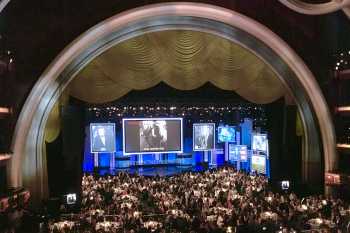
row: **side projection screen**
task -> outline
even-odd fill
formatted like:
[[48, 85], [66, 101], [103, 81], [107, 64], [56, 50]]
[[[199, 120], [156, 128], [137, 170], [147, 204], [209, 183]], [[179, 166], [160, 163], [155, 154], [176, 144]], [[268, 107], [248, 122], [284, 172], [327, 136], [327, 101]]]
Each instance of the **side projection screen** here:
[[252, 144], [252, 149], [255, 151], [260, 151], [267, 152], [268, 148], [268, 142], [267, 135], [265, 134], [255, 134], [253, 135]]
[[91, 123], [90, 126], [90, 137], [91, 153], [112, 153], [116, 151], [115, 134], [115, 124], [113, 123]]
[[193, 151], [205, 151], [214, 150], [215, 148], [215, 124], [213, 123], [195, 123], [197, 124], [193, 124]]
[[218, 129], [218, 141], [219, 143], [226, 142], [232, 142], [232, 143], [236, 142], [236, 131], [234, 126], [219, 126]]
[[123, 152], [125, 155], [132, 154], [140, 154], [163, 153], [183, 153], [183, 145], [182, 141], [183, 136], [182, 127], [182, 118], [131, 118], [129, 119], [123, 119]]

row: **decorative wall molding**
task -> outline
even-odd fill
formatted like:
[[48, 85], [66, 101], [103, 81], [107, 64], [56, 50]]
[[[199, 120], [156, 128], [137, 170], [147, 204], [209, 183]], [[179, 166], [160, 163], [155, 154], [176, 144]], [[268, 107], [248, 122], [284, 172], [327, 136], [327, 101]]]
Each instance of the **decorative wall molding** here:
[[343, 10], [343, 11], [350, 19], [350, 0], [331, 0], [330, 2], [317, 4], [307, 3], [301, 0], [279, 0], [280, 2], [289, 8], [293, 10], [302, 14], [313, 15], [319, 15], [331, 13], [339, 10]]
[[[162, 4], [148, 5], [144, 7], [133, 9], [114, 16], [102, 22], [89, 30], [75, 40], [56, 57], [38, 80], [27, 99], [18, 119], [12, 145], [14, 153], [9, 166], [9, 185], [28, 187], [37, 203], [48, 195], [48, 189], [46, 163], [46, 158], [43, 154], [44, 131], [47, 120], [54, 105], [67, 86], [82, 69], [95, 58], [115, 45], [132, 38], [151, 32], [171, 30], [192, 30], [209, 33], [232, 41], [244, 47], [257, 56], [274, 71], [294, 98], [298, 107], [305, 130], [305, 160], [311, 166], [304, 169], [305, 182], [310, 181], [309, 185], [323, 185], [323, 172], [330, 172], [336, 170], [338, 165], [334, 130], [328, 106], [316, 81], [311, 72], [299, 56], [281, 39], [266, 27], [247, 17], [231, 10], [207, 4], [173, 2]], [[324, 168], [320, 163], [324, 158]]]
[[0, 14], [2, 11], [7, 5], [10, 1], [11, 0], [1, 0], [0, 3]]

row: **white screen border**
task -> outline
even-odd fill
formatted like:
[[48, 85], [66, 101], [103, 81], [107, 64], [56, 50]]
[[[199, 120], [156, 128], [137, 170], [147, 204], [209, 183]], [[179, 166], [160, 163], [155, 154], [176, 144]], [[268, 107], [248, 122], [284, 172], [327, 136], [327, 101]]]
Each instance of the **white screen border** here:
[[[133, 155], [138, 154], [136, 155], [147, 154], [156, 154], [175, 153], [183, 153], [183, 118], [173, 117], [166, 117], [162, 118], [123, 118], [122, 121], [123, 147], [123, 155]], [[153, 152], [155, 151], [139, 152], [126, 152], [125, 139], [125, 122], [128, 121], [156, 121], [159, 120], [176, 120], [180, 121], [180, 146], [180, 150], [176, 151], [161, 151]]]
[[[95, 153], [115, 153], [116, 151], [116, 140], [115, 123], [109, 123], [111, 122], [105, 123], [92, 122], [94, 123], [90, 123], [89, 127], [90, 133], [90, 153], [94, 154]], [[92, 142], [93, 135], [92, 126], [112, 126], [113, 128], [114, 147], [114, 151], [103, 152], [99, 151], [93, 151], [93, 147]]]
[[[194, 123], [193, 126], [192, 143], [193, 152], [194, 151], [210, 151], [215, 150], [216, 146], [216, 136], [215, 138], [216, 132], [215, 123]], [[213, 127], [213, 148], [211, 149], [195, 149], [195, 127], [198, 126], [203, 126], [206, 125], [212, 125]]]
[[252, 154], [251, 158], [251, 162], [250, 167], [251, 165], [251, 171], [253, 171], [253, 163], [254, 158], [263, 158], [264, 160], [264, 170], [262, 171], [254, 170], [254, 171], [260, 173], [258, 174], [262, 174], [266, 175], [267, 173], [267, 157], [259, 154]]
[[[265, 133], [252, 133], [251, 144], [251, 150], [254, 151], [265, 152], [268, 157], [269, 151], [269, 144], [268, 135]], [[266, 151], [262, 150], [254, 150], [254, 136], [262, 136], [266, 137], [267, 144], [266, 145]]]

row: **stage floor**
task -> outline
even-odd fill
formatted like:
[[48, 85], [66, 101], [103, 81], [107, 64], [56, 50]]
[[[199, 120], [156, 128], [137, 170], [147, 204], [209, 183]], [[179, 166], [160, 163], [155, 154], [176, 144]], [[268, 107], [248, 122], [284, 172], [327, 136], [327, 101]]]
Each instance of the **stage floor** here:
[[185, 172], [199, 172], [210, 169], [218, 168], [218, 166], [214, 166], [206, 167], [199, 165], [195, 166], [158, 166], [136, 167], [126, 168], [120, 169], [116, 169], [112, 170], [108, 168], [105, 169], [101, 168], [98, 170], [98, 174], [102, 176], [109, 175], [114, 175], [119, 172], [125, 172], [131, 174], [136, 174], [144, 176], [160, 176], [162, 177], [167, 176], [171, 176], [179, 174]]

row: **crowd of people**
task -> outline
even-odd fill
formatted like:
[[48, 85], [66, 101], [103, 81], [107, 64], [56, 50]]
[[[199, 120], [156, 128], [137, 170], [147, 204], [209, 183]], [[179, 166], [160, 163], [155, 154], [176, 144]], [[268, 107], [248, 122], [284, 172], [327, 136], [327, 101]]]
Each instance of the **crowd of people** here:
[[90, 175], [84, 175], [82, 182], [81, 211], [78, 218], [73, 221], [50, 222], [50, 232], [69, 232], [69, 228], [75, 232], [87, 233], [104, 232], [199, 232], [203, 233], [210, 232], [302, 232], [348, 232], [349, 212], [349, 206], [341, 200], [319, 196], [312, 196], [300, 199], [294, 193], [275, 193], [270, 190], [267, 177], [258, 175], [253, 175], [235, 171], [234, 168], [226, 167], [198, 173], [189, 172], [169, 177], [146, 177], [124, 173], [119, 173], [115, 176], [97, 177]]

